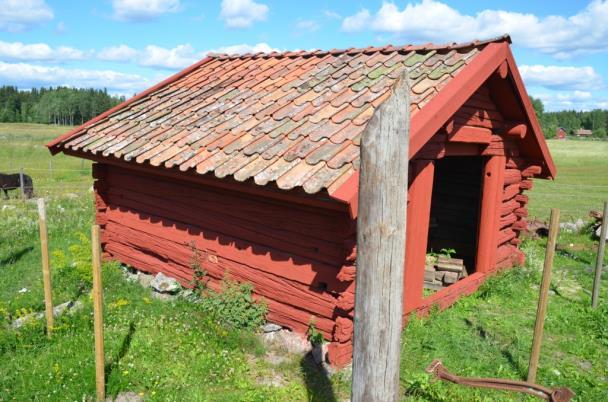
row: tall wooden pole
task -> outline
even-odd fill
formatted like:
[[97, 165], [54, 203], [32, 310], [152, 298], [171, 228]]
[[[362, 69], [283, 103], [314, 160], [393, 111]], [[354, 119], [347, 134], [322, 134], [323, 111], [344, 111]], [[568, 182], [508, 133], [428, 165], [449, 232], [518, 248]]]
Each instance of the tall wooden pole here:
[[530, 383], [535, 383], [543, 334], [545, 317], [548, 303], [548, 295], [551, 279], [551, 274], [559, 226], [559, 209], [552, 209], [551, 214], [549, 232], [547, 244], [541, 285], [540, 287], [539, 300], [533, 337], [533, 342], [529, 364], [529, 368], [527, 380]]
[[409, 89], [407, 77], [404, 73], [395, 83], [392, 96], [376, 110], [362, 136], [357, 229], [357, 254], [352, 393], [352, 402], [398, 401], [399, 396], [399, 371], [403, 305], [403, 275], [405, 256], [407, 192], [408, 186], [409, 112]]
[[103, 296], [101, 272], [101, 259], [100, 236], [100, 229], [98, 225], [92, 225], [92, 241], [93, 273], [93, 297], [94, 319], [95, 355], [96, 379], [96, 387], [97, 399], [102, 402], [105, 398], [105, 376], [104, 346], [103, 323]]
[[43, 198], [39, 198], [37, 202], [39, 217], [39, 229], [41, 245], [42, 268], [45, 305], [45, 311], [47, 327], [47, 335], [50, 339], [54, 324], [51, 280], [48, 245], [48, 231], [46, 221], [46, 217], [45, 202]]
[[602, 223], [600, 234], [599, 244], [596, 262], [594, 281], [593, 285], [592, 300], [592, 307], [596, 308], [597, 306], [599, 294], [601, 278], [603, 266], [605, 248], [606, 242], [606, 238], [608, 231], [608, 201], [605, 201], [604, 204]]

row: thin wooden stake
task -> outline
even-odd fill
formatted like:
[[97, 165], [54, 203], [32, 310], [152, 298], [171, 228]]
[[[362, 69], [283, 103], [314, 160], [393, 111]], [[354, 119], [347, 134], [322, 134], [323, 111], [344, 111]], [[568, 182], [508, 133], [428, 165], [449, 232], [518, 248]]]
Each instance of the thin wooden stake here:
[[604, 206], [602, 222], [600, 233], [599, 245], [596, 262], [594, 281], [593, 285], [592, 300], [592, 307], [596, 308], [597, 306], [600, 288], [602, 271], [603, 267], [605, 247], [606, 243], [606, 238], [608, 231], [608, 201], [604, 201]]
[[552, 209], [551, 214], [549, 232], [544, 263], [543, 273], [538, 302], [536, 320], [534, 329], [533, 340], [528, 373], [527, 382], [531, 383], [535, 383], [541, 347], [544, 328], [544, 324], [548, 300], [548, 295], [551, 279], [551, 274], [559, 226], [559, 217], [560, 213], [559, 209]]
[[353, 372], [351, 400], [357, 402], [397, 401], [399, 397], [399, 374], [403, 305], [403, 278], [406, 237], [406, 216], [408, 176], [409, 110], [409, 90], [407, 77], [404, 73], [394, 85], [392, 96], [375, 111], [362, 136], [357, 227], [357, 259], [354, 328]]
[[39, 217], [39, 229], [41, 245], [42, 268], [46, 318], [47, 328], [47, 335], [50, 339], [54, 325], [51, 278], [48, 245], [48, 231], [46, 221], [46, 217], [45, 202], [43, 198], [39, 198], [37, 202]]
[[96, 387], [97, 399], [102, 402], [105, 398], [104, 347], [103, 322], [103, 296], [101, 272], [101, 258], [100, 235], [100, 230], [98, 225], [92, 225], [92, 240], [93, 272], [93, 296], [94, 318], [95, 354], [96, 380]]
[[24, 200], [26, 199], [25, 189], [24, 182], [24, 173], [23, 168], [20, 168], [20, 174], [19, 172], [20, 178], [20, 188], [23, 201]]

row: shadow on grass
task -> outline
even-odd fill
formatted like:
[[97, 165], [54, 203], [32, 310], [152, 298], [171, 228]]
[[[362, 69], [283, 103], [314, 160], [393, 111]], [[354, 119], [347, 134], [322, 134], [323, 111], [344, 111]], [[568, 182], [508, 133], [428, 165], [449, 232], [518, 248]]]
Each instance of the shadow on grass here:
[[21, 249], [21, 250], [13, 252], [8, 256], [0, 261], [0, 266], [9, 265], [9, 264], [13, 264], [18, 261], [28, 253], [32, 251], [33, 250], [33, 246], [29, 246], [27, 247]]
[[306, 385], [308, 396], [307, 400], [314, 402], [318, 401], [337, 402], [337, 399], [328, 373], [324, 367], [315, 363], [311, 352], [309, 352], [299, 361]]
[[[525, 379], [527, 375], [527, 368], [522, 367], [516, 359], [510, 350], [504, 347], [500, 347], [500, 353], [507, 361], [511, 366], [513, 370], [517, 372], [518, 376], [522, 379]], [[483, 326], [479, 324], [474, 322], [467, 318], [465, 318], [464, 321], [472, 330], [476, 331], [479, 337], [484, 340], [489, 340], [491, 337]]]
[[127, 353], [129, 349], [131, 344], [132, 338], [135, 332], [135, 326], [134, 322], [130, 322], [129, 326], [129, 330], [122, 342], [121, 346], [116, 357], [106, 364], [104, 370], [106, 383], [112, 372], [117, 366], [121, 360]]

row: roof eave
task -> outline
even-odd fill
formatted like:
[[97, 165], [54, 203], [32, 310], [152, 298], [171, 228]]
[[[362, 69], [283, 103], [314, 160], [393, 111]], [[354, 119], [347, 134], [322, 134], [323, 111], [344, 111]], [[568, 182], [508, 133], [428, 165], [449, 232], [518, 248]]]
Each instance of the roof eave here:
[[61, 152], [59, 145], [65, 142], [75, 136], [82, 131], [103, 119], [113, 114], [139, 100], [164, 87], [178, 80], [187, 75], [214, 58], [208, 56], [196, 63], [182, 70], [142, 92], [130, 98], [110, 109], [62, 135], [52, 140], [45, 145], [53, 155]]

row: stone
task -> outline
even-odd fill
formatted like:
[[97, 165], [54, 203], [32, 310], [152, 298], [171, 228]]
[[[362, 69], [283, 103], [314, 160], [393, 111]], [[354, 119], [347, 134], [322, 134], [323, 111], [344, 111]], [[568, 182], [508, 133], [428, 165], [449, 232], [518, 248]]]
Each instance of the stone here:
[[[83, 302], [79, 301], [69, 301], [56, 306], [53, 309], [53, 316], [58, 317], [65, 313], [72, 314], [79, 310], [83, 307]], [[12, 329], [17, 329], [21, 327], [27, 323], [36, 320], [42, 320], [45, 316], [44, 312], [35, 312], [37, 313], [32, 313], [19, 318], [13, 321], [11, 325]]]
[[278, 354], [272, 351], [270, 351], [264, 356], [264, 360], [271, 364], [272, 365], [279, 365], [287, 361], [288, 361], [288, 359], [285, 355]]
[[159, 272], [152, 281], [150, 285], [156, 292], [163, 293], [173, 294], [177, 293], [181, 290], [181, 286], [178, 281], [173, 278], [169, 277], [165, 275], [161, 272]]
[[560, 224], [560, 229], [564, 231], [573, 233], [578, 231], [579, 230], [576, 224], [571, 222], [565, 222]]
[[585, 226], [585, 223], [580, 217], [575, 223], [576, 226], [578, 230], [576, 231], [580, 232]]
[[115, 398], [113, 400], [110, 396], [106, 398], [106, 402], [142, 402], [144, 401], [143, 397], [134, 392], [122, 392], [118, 394], [117, 394]]
[[291, 354], [306, 354], [312, 350], [312, 345], [304, 336], [285, 329], [281, 330], [262, 334], [262, 340], [267, 346], [279, 349]]
[[138, 281], [142, 287], [150, 287], [152, 282], [155, 276], [141, 272], [139, 272], [138, 275]]
[[263, 332], [265, 333], [276, 332], [281, 330], [282, 328], [281, 326], [273, 323], [268, 323], [262, 326], [262, 328]]
[[151, 294], [152, 298], [158, 300], [167, 302], [176, 300], [178, 296], [178, 295], [167, 293], [162, 293], [154, 291]]
[[[599, 226], [598, 227], [595, 232], [595, 236], [598, 238], [600, 238], [601, 234], [601, 225]], [[608, 232], [607, 230], [606, 236], [606, 240], [608, 240]]]

